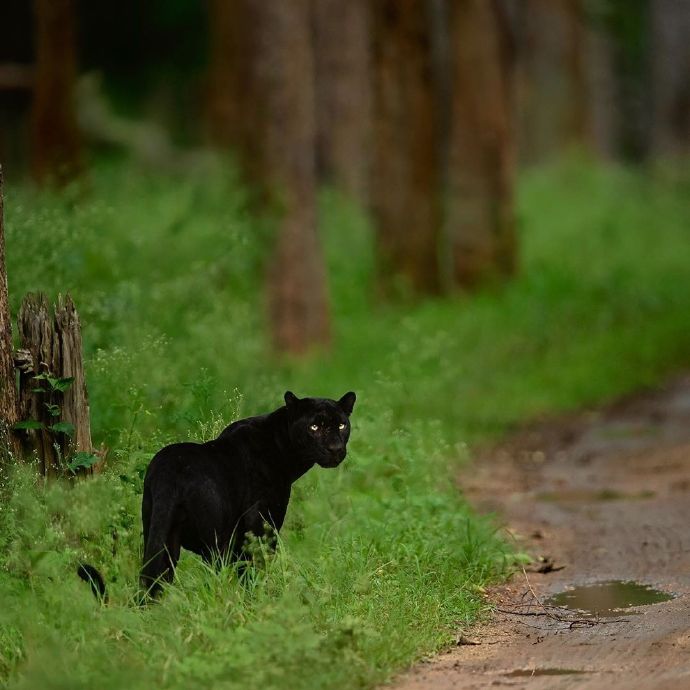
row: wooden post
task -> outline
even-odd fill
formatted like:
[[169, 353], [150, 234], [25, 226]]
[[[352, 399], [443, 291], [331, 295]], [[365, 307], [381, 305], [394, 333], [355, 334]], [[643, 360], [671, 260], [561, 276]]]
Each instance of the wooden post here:
[[[31, 293], [25, 296], [19, 311], [18, 324], [23, 356], [19, 358], [20, 377], [19, 400], [20, 420], [36, 424], [34, 428], [23, 429], [25, 452], [37, 451], [44, 475], [51, 476], [64, 473], [65, 464], [78, 453], [92, 453], [88, 399], [82, 360], [82, 344], [78, 314], [70, 296], [60, 297], [52, 314], [46, 295]], [[93, 470], [93, 466], [80, 470], [90, 474]]]
[[3, 448], [7, 446], [11, 451], [19, 451], [19, 446], [11, 430], [17, 419], [18, 408], [15, 371], [14, 366], [11, 321], [8, 300], [8, 290], [5, 257], [3, 183], [2, 169], [0, 165], [0, 428], [0, 443]]

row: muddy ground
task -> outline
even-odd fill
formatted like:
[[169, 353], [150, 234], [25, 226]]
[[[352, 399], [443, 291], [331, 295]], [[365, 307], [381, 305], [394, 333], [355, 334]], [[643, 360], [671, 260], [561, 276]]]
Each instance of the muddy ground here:
[[[635, 396], [598, 411], [534, 426], [495, 449], [482, 453], [460, 479], [462, 489], [479, 510], [496, 512], [524, 551], [564, 568], [548, 573], [529, 572], [540, 565], [526, 566], [527, 574], [518, 573], [509, 585], [489, 594], [497, 609], [489, 623], [458, 636], [465, 643], [413, 669], [392, 684], [395, 690], [507, 687], [525, 688], [690, 689], [690, 376], [685, 376], [655, 392]], [[671, 601], [623, 610], [606, 618], [541, 605], [552, 595], [572, 587], [613, 580], [638, 581], [675, 596]]]

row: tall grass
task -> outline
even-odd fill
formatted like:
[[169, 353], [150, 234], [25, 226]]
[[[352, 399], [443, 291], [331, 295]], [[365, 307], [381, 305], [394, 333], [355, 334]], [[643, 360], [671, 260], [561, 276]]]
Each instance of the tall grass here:
[[[506, 573], [512, 558], [490, 522], [471, 513], [454, 485], [454, 473], [469, 443], [488, 440], [535, 416], [586, 405], [654, 382], [690, 360], [690, 241], [687, 182], [663, 183], [637, 173], [576, 162], [524, 175], [519, 196], [521, 273], [509, 286], [488, 288], [482, 294], [386, 306], [375, 299], [371, 231], [361, 214], [330, 192], [322, 195], [323, 238], [328, 259], [335, 331], [335, 347], [306, 361], [275, 360], [268, 350], [261, 283], [271, 234], [245, 214], [243, 194], [230, 172], [195, 180], [152, 177], [123, 166], [100, 165], [92, 172], [90, 192], [74, 189], [57, 196], [11, 186], [6, 197], [8, 272], [13, 308], [26, 290], [71, 291], [82, 315], [94, 437], [111, 448], [106, 472], [91, 481], [43, 486], [29, 467], [11, 467], [4, 481], [0, 533], [0, 670], [9, 687], [254, 688], [365, 688], [449, 640], [452, 628], [471, 624], [484, 609], [483, 587]], [[186, 554], [176, 580], [160, 604], [143, 610], [133, 605], [141, 546], [139, 505], [143, 472], [154, 450], [173, 440], [210, 438], [235, 418], [276, 408], [288, 387], [300, 395], [339, 396], [351, 388], [358, 392], [349, 458], [337, 471], [313, 470], [296, 485], [278, 553], [240, 579], [232, 567], [210, 568]], [[82, 557], [104, 569], [111, 603], [100, 607], [75, 575], [74, 564]]]

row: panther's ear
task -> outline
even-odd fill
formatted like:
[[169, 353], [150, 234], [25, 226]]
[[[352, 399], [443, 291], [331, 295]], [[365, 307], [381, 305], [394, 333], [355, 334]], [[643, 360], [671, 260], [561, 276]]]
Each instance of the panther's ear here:
[[356, 396], [354, 392], [350, 391], [343, 396], [339, 401], [338, 399], [338, 404], [348, 417], [352, 412], [356, 400]]
[[299, 402], [299, 398], [293, 393], [290, 391], [285, 391], [284, 398], [286, 405], [288, 408]]

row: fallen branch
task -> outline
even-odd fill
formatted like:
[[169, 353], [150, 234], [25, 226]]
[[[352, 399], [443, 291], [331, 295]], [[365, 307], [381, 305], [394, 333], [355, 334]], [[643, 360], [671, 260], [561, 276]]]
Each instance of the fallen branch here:
[[[545, 616], [559, 623], [567, 623], [572, 628], [581, 625], [585, 627], [591, 627], [597, 625], [626, 622], [630, 619], [621, 618], [603, 619], [599, 617], [584, 617], [574, 616], [574, 612], [560, 607], [550, 607], [552, 611], [524, 611], [516, 609], [510, 609], [499, 607], [495, 607], [496, 611], [505, 614], [526, 617], [541, 617]], [[562, 613], [553, 613], [553, 609], [557, 609]]]
[[[496, 611], [510, 615], [525, 617], [546, 617], [560, 624], [567, 624], [568, 628], [572, 629], [579, 626], [588, 627], [605, 624], [629, 622], [629, 619], [621, 618], [614, 618], [602, 620], [599, 616], [591, 617], [584, 617], [565, 607], [544, 604], [534, 590], [524, 567], [520, 566], [528, 589], [522, 594], [520, 603], [511, 608], [495, 607]], [[528, 593], [532, 596], [532, 602], [525, 603], [524, 600]]]

